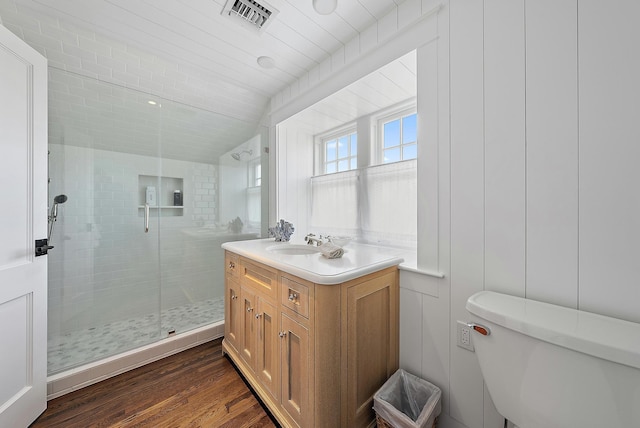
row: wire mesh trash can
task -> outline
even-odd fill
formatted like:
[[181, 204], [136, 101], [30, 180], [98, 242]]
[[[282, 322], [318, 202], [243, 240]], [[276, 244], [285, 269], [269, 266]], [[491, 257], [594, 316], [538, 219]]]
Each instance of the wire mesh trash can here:
[[441, 390], [436, 386], [399, 368], [374, 395], [374, 408], [376, 415], [377, 426], [384, 428], [436, 428], [437, 418], [441, 411]]

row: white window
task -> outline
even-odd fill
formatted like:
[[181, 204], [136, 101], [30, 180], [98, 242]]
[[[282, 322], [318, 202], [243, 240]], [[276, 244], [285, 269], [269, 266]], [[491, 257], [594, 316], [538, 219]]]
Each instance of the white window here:
[[390, 163], [417, 158], [417, 134], [416, 129], [417, 119], [417, 115], [414, 110], [409, 112], [406, 111], [389, 116], [379, 120], [380, 147], [382, 152], [381, 163]]
[[320, 137], [321, 143], [322, 169], [321, 167], [322, 174], [327, 174], [345, 171], [352, 170], [357, 168], [357, 133], [354, 128], [340, 133]]
[[[320, 158], [316, 176], [311, 178], [311, 217], [310, 226], [315, 230], [326, 233], [354, 235], [365, 241], [415, 247], [417, 240], [417, 146], [415, 102], [409, 102], [389, 110], [381, 111], [358, 120], [357, 124], [360, 129], [329, 134], [315, 139], [321, 142], [316, 153]], [[364, 136], [358, 152], [356, 138], [358, 130], [365, 136], [372, 135], [368, 142]], [[351, 141], [356, 142], [353, 150], [349, 151]]]
[[259, 227], [261, 220], [261, 162], [260, 158], [258, 158], [247, 163], [247, 188], [246, 192], [247, 210], [247, 215], [248, 225], [251, 227]]
[[261, 166], [260, 159], [257, 159], [248, 164], [248, 187], [261, 187]]

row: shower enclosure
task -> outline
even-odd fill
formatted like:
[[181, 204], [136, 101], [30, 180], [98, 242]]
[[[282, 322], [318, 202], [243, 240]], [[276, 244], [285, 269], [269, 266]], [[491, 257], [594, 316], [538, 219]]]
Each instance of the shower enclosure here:
[[54, 374], [165, 339], [204, 325], [222, 321], [224, 317], [224, 289], [223, 242], [261, 237], [266, 228], [268, 186], [261, 186], [268, 173], [266, 129], [199, 108], [56, 69], [49, 68], [49, 189], [51, 238], [49, 256], [48, 353], [49, 375]]

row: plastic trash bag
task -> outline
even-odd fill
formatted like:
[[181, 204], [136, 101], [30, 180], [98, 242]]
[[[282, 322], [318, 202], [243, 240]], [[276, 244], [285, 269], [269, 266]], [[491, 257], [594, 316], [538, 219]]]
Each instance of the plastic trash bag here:
[[395, 428], [432, 428], [436, 417], [441, 413], [441, 390], [436, 386], [399, 368], [374, 395], [374, 410], [378, 415]]

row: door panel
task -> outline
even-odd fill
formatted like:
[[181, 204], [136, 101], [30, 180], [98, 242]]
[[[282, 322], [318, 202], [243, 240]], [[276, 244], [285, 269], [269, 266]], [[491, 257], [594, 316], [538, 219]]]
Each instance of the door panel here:
[[256, 326], [257, 324], [254, 319], [256, 296], [253, 292], [243, 287], [242, 286], [241, 292], [242, 306], [241, 304], [242, 316], [242, 331], [241, 335], [242, 339], [241, 354], [243, 358], [252, 369], [255, 369], [256, 343], [257, 336], [256, 333]]
[[[348, 288], [346, 292], [346, 300], [348, 320], [345, 326], [347, 341], [348, 402], [347, 407], [347, 425], [355, 427], [367, 426], [375, 417], [372, 408], [374, 394], [395, 371], [398, 366], [398, 331], [390, 326], [398, 324], [388, 320], [397, 320], [398, 295], [397, 290], [396, 273], [394, 272]], [[372, 336], [371, 331], [380, 333]]]
[[0, 211], [0, 235], [3, 241], [0, 250], [0, 325], [4, 326], [0, 358], [0, 426], [14, 427], [27, 426], [46, 408], [47, 308], [47, 256], [35, 257], [35, 240], [45, 238], [47, 233], [46, 165], [47, 149], [47, 69], [46, 60], [5, 28], [0, 25], [0, 68], [2, 75], [0, 82], [0, 127], [2, 134], [0, 141], [0, 182], [4, 183], [6, 207]]
[[241, 291], [238, 282], [229, 275], [226, 276], [227, 290], [225, 310], [225, 324], [226, 332], [225, 339], [237, 350], [241, 341], [241, 336], [242, 310], [240, 297]]
[[27, 337], [32, 334], [32, 329], [25, 322], [29, 317], [29, 312], [33, 309], [32, 300], [33, 295], [30, 293], [0, 304], [0, 325], [11, 326], [3, 337], [3, 346], [12, 352], [2, 352], [0, 363], [4, 367], [11, 367], [2, 378], [3, 387], [0, 391], [0, 402], [6, 403], [14, 397], [18, 397], [22, 390], [29, 387], [29, 377], [30, 369], [27, 363], [33, 352]]
[[278, 325], [275, 307], [263, 299], [259, 299], [258, 306], [258, 311], [256, 318], [258, 325], [258, 340], [257, 363], [256, 372], [264, 385], [274, 397], [277, 400], [279, 396], [278, 385], [279, 378], [278, 374], [279, 356]]
[[293, 320], [283, 313], [281, 321], [282, 332], [284, 333], [280, 347], [282, 364], [281, 377], [281, 400], [283, 408], [300, 426], [305, 426], [310, 417], [309, 412], [310, 408], [308, 400], [309, 396], [309, 334], [308, 329]]

